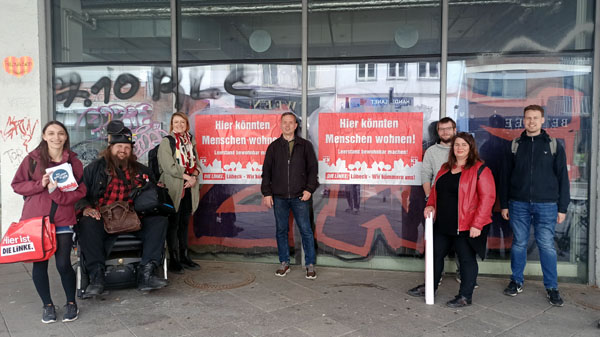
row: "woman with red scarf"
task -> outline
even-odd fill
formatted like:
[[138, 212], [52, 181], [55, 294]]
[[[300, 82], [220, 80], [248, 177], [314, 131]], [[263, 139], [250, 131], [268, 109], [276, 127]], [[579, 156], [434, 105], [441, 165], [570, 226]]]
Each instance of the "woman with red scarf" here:
[[167, 242], [169, 254], [169, 270], [179, 274], [184, 273], [184, 268], [192, 270], [198, 270], [200, 266], [190, 258], [188, 252], [188, 226], [190, 217], [197, 209], [199, 202], [199, 188], [198, 177], [201, 173], [194, 138], [189, 132], [190, 127], [187, 115], [181, 112], [176, 112], [171, 116], [169, 135], [161, 141], [157, 154], [161, 174], [159, 181], [166, 186], [173, 201], [176, 213], [170, 216], [167, 234]]

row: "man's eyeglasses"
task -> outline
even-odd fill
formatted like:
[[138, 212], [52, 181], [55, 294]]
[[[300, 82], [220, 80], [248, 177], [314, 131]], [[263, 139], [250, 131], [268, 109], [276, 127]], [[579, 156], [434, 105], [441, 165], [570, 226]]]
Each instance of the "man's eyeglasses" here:
[[443, 128], [438, 128], [438, 132], [453, 131], [454, 129], [454, 127], [447, 127]]

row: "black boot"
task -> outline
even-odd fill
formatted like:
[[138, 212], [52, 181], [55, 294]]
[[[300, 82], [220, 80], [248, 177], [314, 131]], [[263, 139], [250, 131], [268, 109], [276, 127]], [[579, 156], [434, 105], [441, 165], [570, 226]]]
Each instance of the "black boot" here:
[[138, 279], [138, 290], [143, 291], [147, 291], [157, 289], [164, 287], [168, 284], [167, 280], [158, 277], [154, 275], [155, 265], [152, 263], [147, 263], [149, 264], [139, 266]]
[[169, 271], [178, 274], [183, 274], [184, 272], [184, 268], [180, 262], [179, 256], [177, 255], [176, 250], [169, 249], [169, 260], [168, 267]]
[[201, 269], [200, 265], [195, 262], [189, 257], [187, 249], [180, 251], [180, 260], [181, 264], [185, 269], [194, 270], [199, 270]]
[[102, 294], [104, 291], [105, 282], [104, 275], [104, 268], [98, 268], [90, 273], [90, 284], [86, 288], [84, 295], [84, 298], [88, 298], [96, 296]]

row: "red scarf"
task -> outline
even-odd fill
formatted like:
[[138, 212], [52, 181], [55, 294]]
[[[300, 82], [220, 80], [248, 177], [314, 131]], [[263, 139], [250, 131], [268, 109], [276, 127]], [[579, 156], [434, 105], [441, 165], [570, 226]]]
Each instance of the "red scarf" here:
[[174, 133], [176, 141], [176, 157], [178, 164], [184, 167], [186, 174], [191, 175], [195, 173], [197, 167], [196, 162], [196, 158], [194, 152], [193, 144], [191, 139], [192, 135], [187, 132], [181, 134], [179, 133]]

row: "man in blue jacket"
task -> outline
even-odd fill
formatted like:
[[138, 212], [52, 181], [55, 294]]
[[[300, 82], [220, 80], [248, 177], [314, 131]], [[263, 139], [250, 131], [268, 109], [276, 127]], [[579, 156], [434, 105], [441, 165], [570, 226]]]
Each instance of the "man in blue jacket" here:
[[281, 115], [281, 125], [282, 135], [268, 146], [265, 156], [263, 167], [261, 191], [264, 196], [263, 203], [269, 208], [273, 207], [276, 221], [276, 236], [280, 266], [276, 272], [277, 276], [284, 277], [290, 270], [289, 244], [288, 246], [289, 215], [291, 209], [301, 235], [302, 243], [305, 254], [306, 279], [316, 279], [316, 272], [314, 266], [316, 258], [313, 233], [311, 228], [309, 203], [312, 195], [318, 186], [318, 164], [312, 144], [308, 141], [294, 134], [298, 126], [295, 115], [289, 111]]
[[548, 135], [542, 128], [544, 121], [544, 109], [537, 105], [530, 105], [524, 108], [524, 120], [525, 131], [511, 143], [511, 147], [503, 164], [500, 188], [500, 199], [503, 219], [509, 220], [514, 234], [511, 252], [511, 264], [512, 274], [510, 283], [504, 291], [505, 295], [514, 296], [523, 291], [523, 273], [527, 258], [527, 246], [530, 235], [530, 227], [533, 225], [536, 242], [538, 246], [543, 274], [543, 281], [550, 303], [555, 306], [562, 306], [563, 302], [558, 291], [557, 276], [557, 255], [554, 243], [555, 228], [557, 223], [562, 223], [565, 219], [570, 198], [569, 193], [569, 181], [564, 148], [553, 138]]

